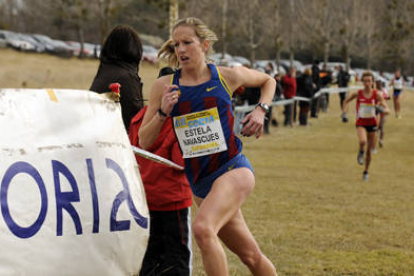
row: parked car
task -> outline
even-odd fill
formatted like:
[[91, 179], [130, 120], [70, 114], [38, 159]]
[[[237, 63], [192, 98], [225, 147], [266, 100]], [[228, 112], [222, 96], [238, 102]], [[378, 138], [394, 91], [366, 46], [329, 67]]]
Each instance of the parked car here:
[[46, 48], [43, 43], [41, 43], [38, 41], [32, 36], [28, 34], [24, 34], [20, 33], [18, 35], [21, 39], [30, 43], [35, 46], [35, 51], [39, 53], [41, 53], [45, 52]]
[[215, 53], [208, 56], [207, 59], [212, 61], [214, 64], [219, 65], [225, 66], [229, 66], [229, 64], [233, 59], [231, 55], [227, 53], [224, 54], [224, 58], [222, 54], [223, 53]]
[[145, 61], [146, 61], [152, 64], [156, 63], [158, 60], [158, 51], [155, 47], [148, 45], [143, 45], [143, 49], [142, 60]]
[[0, 33], [0, 48], [6, 48], [7, 46], [7, 42], [3, 34], [2, 36]]
[[244, 57], [240, 56], [234, 56], [233, 55], [232, 60], [241, 64], [245, 66], [250, 66], [251, 64], [250, 65], [250, 60]]
[[286, 74], [286, 70], [281, 65], [279, 68], [279, 70], [278, 70], [276, 62], [273, 60], [256, 60], [254, 63], [253, 68], [262, 72], [266, 72], [266, 67], [269, 63], [272, 65], [273, 69], [269, 74], [270, 75], [273, 77], [277, 74], [282, 75]]
[[22, 51], [35, 51], [36, 47], [32, 44], [24, 40], [16, 33], [10, 31], [0, 30], [0, 38], [4, 39], [6, 42], [7, 46], [8, 46], [14, 49]]
[[[280, 65], [286, 70], [284, 71], [288, 71], [291, 66], [290, 60], [288, 59], [281, 59], [280, 61]], [[296, 60], [293, 60], [293, 65], [296, 69], [298, 71], [304, 72], [302, 71], [306, 68], [300, 61]]]
[[61, 57], [66, 57], [68, 58], [73, 56], [73, 53], [72, 48], [69, 47], [64, 41], [60, 40], [53, 39], [53, 42], [55, 46], [55, 54]]
[[[66, 41], [66, 43], [72, 51], [73, 55], [78, 56], [80, 55], [81, 49], [81, 45], [79, 42], [75, 41]], [[82, 52], [84, 57], [90, 58], [94, 57], [94, 49], [88, 46], [87, 43], [84, 43], [83, 48], [83, 52]]]
[[84, 43], [84, 49], [87, 49], [88, 53], [91, 53], [91, 55], [88, 54], [88, 57], [93, 58], [99, 58], [100, 54], [100, 45], [89, 43]]
[[35, 40], [44, 45], [46, 53], [55, 54], [56, 50], [55, 48], [56, 48], [54, 41], [49, 37], [45, 35], [37, 34], [33, 34], [32, 36]]

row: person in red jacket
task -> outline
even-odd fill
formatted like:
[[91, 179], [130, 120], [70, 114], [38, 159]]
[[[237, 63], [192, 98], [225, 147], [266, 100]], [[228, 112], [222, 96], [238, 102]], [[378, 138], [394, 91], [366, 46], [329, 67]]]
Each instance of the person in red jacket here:
[[[187, 276], [191, 275], [191, 264], [192, 260], [190, 223], [191, 219], [192, 192], [185, 174], [185, 172], [166, 166], [138, 156], [136, 156], [146, 194], [147, 202], [150, 213], [150, 234], [148, 246], [143, 261], [142, 267], [139, 275], [143, 276], [154, 275], [172, 275]], [[185, 164], [173, 129], [173, 125], [171, 119], [164, 121], [160, 134], [155, 142], [148, 150], [153, 153], [170, 160], [182, 166]], [[147, 110], [147, 105], [131, 120], [129, 131], [129, 137], [132, 145], [139, 147], [139, 143], [138, 132], [142, 122], [144, 115]]]
[[[291, 99], [296, 96], [296, 90], [297, 86], [296, 79], [296, 70], [293, 66], [289, 70], [288, 74], [284, 75], [282, 79], [282, 88], [283, 88], [282, 92], [284, 96], [285, 99]], [[285, 118], [284, 125], [287, 126], [293, 126], [293, 121], [295, 116], [293, 116], [294, 108], [294, 103], [285, 105], [285, 109], [284, 112]]]

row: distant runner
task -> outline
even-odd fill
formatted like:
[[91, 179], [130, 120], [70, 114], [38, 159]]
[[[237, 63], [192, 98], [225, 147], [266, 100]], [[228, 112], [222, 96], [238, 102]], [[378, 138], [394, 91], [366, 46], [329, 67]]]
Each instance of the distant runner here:
[[400, 109], [401, 111], [401, 100], [402, 94], [404, 90], [404, 80], [402, 76], [401, 75], [400, 70], [395, 71], [395, 76], [392, 80], [390, 84], [393, 88], [393, 97], [394, 109], [396, 118], [401, 118]]
[[[379, 117], [378, 134], [377, 138], [379, 147], [381, 148], [383, 147], [384, 133], [384, 127], [386, 120], [386, 116], [388, 116], [384, 113], [379, 113], [378, 116]], [[383, 95], [384, 100], [390, 100], [390, 97], [388, 93], [386, 88], [383, 85], [383, 80], [381, 79], [377, 79], [375, 83], [376, 85], [376, 89], [378, 92], [382, 92], [382, 97]]]
[[368, 171], [371, 160], [372, 151], [375, 143], [376, 133], [378, 128], [378, 124], [376, 115], [376, 111], [386, 114], [389, 114], [389, 109], [383, 98], [382, 93], [373, 90], [373, 86], [374, 78], [371, 72], [368, 71], [363, 73], [362, 78], [364, 89], [356, 92], [352, 92], [345, 100], [342, 108], [343, 116], [341, 117], [346, 117], [348, 103], [357, 98], [356, 108], [357, 116], [356, 122], [357, 134], [359, 142], [359, 150], [357, 158], [357, 162], [361, 165], [364, 165], [364, 160], [365, 146], [367, 143], [367, 149], [365, 157], [365, 169], [363, 173], [363, 181], [368, 181], [369, 177]]

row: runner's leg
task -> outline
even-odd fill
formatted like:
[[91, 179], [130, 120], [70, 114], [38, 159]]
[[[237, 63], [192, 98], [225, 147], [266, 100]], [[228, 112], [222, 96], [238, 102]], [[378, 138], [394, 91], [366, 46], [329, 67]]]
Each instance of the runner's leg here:
[[248, 168], [238, 168], [230, 171], [219, 177], [214, 183], [211, 190], [207, 196], [202, 202], [194, 221], [193, 232], [197, 243], [200, 249], [205, 270], [207, 275], [214, 276], [228, 275], [226, 256], [217, 235], [221, 228], [229, 222], [238, 211], [242, 204], [254, 188], [255, 182], [253, 173]]
[[275, 268], [271, 262], [261, 251], [253, 236], [247, 226], [243, 217], [240, 208], [235, 216], [220, 230], [218, 234], [220, 238], [230, 250], [237, 254], [242, 261], [250, 270], [254, 276], [276, 276], [277, 274]]
[[365, 171], [368, 172], [370, 163], [371, 162], [372, 154], [372, 150], [374, 146], [376, 137], [376, 133], [375, 131], [373, 132], [368, 132], [367, 135], [368, 140], [366, 156], [365, 167]]

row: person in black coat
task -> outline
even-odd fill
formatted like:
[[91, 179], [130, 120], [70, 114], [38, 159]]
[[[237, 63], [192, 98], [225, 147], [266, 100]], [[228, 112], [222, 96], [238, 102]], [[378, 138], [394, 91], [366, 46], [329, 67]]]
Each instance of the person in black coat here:
[[[349, 79], [350, 81], [350, 76], [348, 72], [344, 70], [342, 66], [339, 66], [338, 69], [337, 81], [338, 87], [342, 88], [343, 87], [348, 87]], [[342, 110], [343, 104], [343, 103], [347, 95], [347, 92], [341, 92], [339, 93], [340, 101], [340, 106]]]
[[[313, 94], [317, 93], [320, 89], [321, 88], [320, 77], [319, 60], [315, 60], [311, 69], [312, 71], [312, 78], [313, 82], [314, 92]], [[311, 105], [311, 117], [316, 118], [318, 117], [317, 113], [318, 113], [319, 102], [319, 98], [316, 98], [312, 100]]]
[[121, 85], [120, 92], [120, 102], [125, 129], [128, 130], [131, 120], [143, 107], [142, 83], [138, 74], [139, 66], [142, 56], [142, 43], [136, 31], [131, 27], [127, 25], [119, 25], [113, 29], [107, 38], [103, 46], [100, 57], [100, 64], [96, 75], [90, 88], [91, 91], [102, 93], [109, 92], [109, 85], [112, 83], [118, 83]]
[[[312, 100], [314, 89], [312, 77], [312, 72], [311, 68], [306, 68], [304, 71], [297, 80], [297, 96], [304, 97]], [[302, 125], [306, 126], [307, 125], [310, 102], [304, 101], [299, 101], [299, 109], [300, 107], [299, 116], [299, 124]]]

